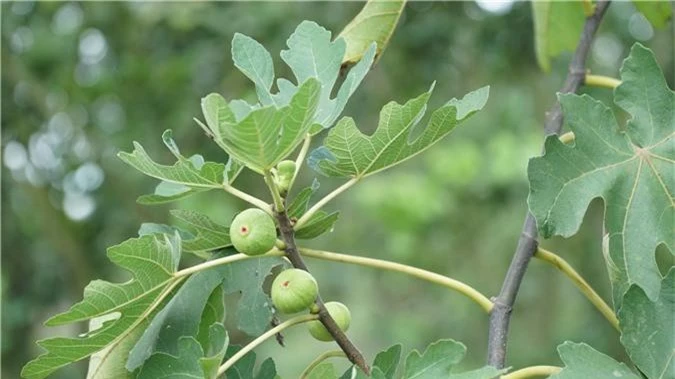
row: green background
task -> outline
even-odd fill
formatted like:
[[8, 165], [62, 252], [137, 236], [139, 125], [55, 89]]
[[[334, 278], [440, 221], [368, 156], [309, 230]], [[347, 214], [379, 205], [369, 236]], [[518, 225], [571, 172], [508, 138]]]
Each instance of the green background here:
[[[21, 366], [40, 352], [35, 339], [83, 332], [85, 325], [45, 328], [41, 322], [80, 299], [84, 285], [98, 277], [122, 282], [129, 277], [107, 262], [105, 248], [134, 236], [142, 222], [172, 223], [167, 206], [148, 207], [135, 204], [136, 197], [153, 191], [156, 181], [130, 169], [114, 156], [119, 150], [131, 151], [133, 139], [142, 143], [153, 158], [165, 163], [173, 161], [159, 135], [169, 127], [185, 155], [201, 152], [208, 160], [223, 161], [227, 158], [191, 119], [201, 115], [199, 99], [209, 92], [219, 92], [229, 99], [255, 96], [252, 84], [231, 64], [230, 41], [237, 30], [261, 41], [273, 54], [278, 75], [289, 76], [278, 55], [289, 35], [303, 19], [313, 20], [336, 33], [357, 13], [363, 3], [37, 3], [2, 3], [2, 377], [17, 378]], [[473, 2], [425, 3], [408, 3], [388, 49], [351, 100], [343, 114], [353, 116], [364, 132], [374, 130], [380, 108], [390, 100], [402, 102], [425, 91], [434, 79], [437, 83], [430, 109], [484, 85], [491, 85], [491, 97], [485, 109], [432, 149], [398, 167], [365, 180], [327, 206], [342, 212], [334, 231], [306, 244], [310, 247], [392, 260], [428, 269], [465, 281], [489, 296], [496, 295], [511, 258], [526, 210], [526, 160], [540, 151], [544, 115], [563, 81], [570, 53], [553, 60], [551, 74], [545, 74], [535, 65], [530, 4], [516, 3], [504, 13], [490, 13]], [[419, 349], [440, 338], [453, 338], [468, 345], [467, 369], [484, 364], [487, 336], [487, 317], [478, 306], [456, 293], [399, 274], [309, 260], [325, 301], [337, 300], [349, 305], [353, 318], [349, 335], [368, 357], [397, 342], [404, 343], [404, 350]], [[616, 332], [568, 280], [549, 266], [533, 260], [526, 276], [513, 314], [507, 362], [514, 367], [543, 364], [560, 365], [554, 348], [565, 340], [582, 341], [619, 360], [625, 357]], [[670, 85], [674, 86], [673, 22], [657, 31], [628, 3], [612, 4], [594, 43], [588, 63], [593, 73], [617, 77], [621, 61], [636, 40], [653, 49]], [[607, 300], [611, 296], [601, 251], [602, 202], [593, 202], [580, 233], [572, 238], [546, 241], [542, 244], [564, 256]], [[286, 349], [270, 341], [257, 350], [261, 356], [273, 355], [283, 378], [293, 378], [320, 352], [336, 346], [315, 341], [300, 327], [286, 333]], [[246, 204], [225, 194], [211, 191], [176, 203], [170, 207], [198, 210], [225, 224]], [[246, 171], [235, 185], [263, 198], [268, 196], [261, 179]], [[55, 378], [84, 377], [85, 363], [57, 371]], [[605, 102], [611, 101], [610, 89], [582, 89]], [[322, 195], [341, 183], [337, 180], [320, 178]], [[316, 175], [305, 169], [298, 184], [309, 185]], [[247, 343], [247, 337], [233, 330], [230, 335], [234, 343]], [[233, 319], [236, 296], [228, 299]]]

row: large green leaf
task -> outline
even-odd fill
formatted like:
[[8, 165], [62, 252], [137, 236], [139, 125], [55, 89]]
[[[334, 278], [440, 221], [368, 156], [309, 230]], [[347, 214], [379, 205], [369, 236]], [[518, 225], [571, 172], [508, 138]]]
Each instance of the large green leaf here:
[[[390, 348], [377, 354], [373, 362], [371, 369], [371, 377], [375, 379], [393, 379], [400, 362], [402, 346], [400, 344], [389, 347]], [[360, 370], [358, 370], [356, 366], [354, 366], [342, 375], [341, 379], [367, 379], [368, 377]]]
[[675, 94], [669, 89], [652, 53], [640, 45], [635, 45], [621, 70], [622, 84], [615, 90], [615, 102], [632, 116], [624, 131], [618, 126], [611, 109], [588, 96], [559, 95], [566, 123], [576, 135], [575, 146], [564, 145], [556, 136], [549, 136], [545, 143], [545, 156], [530, 160], [528, 171], [530, 185], [529, 206], [544, 237], [555, 235], [569, 236], [576, 233], [591, 200], [601, 196], [605, 202], [605, 227], [609, 236], [607, 262], [613, 286], [614, 307], [619, 308], [622, 297], [631, 284], [638, 284], [652, 300], [658, 295], [661, 280], [654, 254], [655, 248], [662, 242], [675, 254], [674, 207], [675, 179], [673, 162], [675, 162]]
[[363, 55], [367, 50], [373, 41], [377, 43], [377, 57], [381, 56], [382, 52], [386, 47], [397, 25], [404, 8], [406, 1], [404, 0], [389, 1], [375, 0], [369, 0], [358, 14], [349, 22], [338, 36], [338, 38], [343, 38], [346, 43], [346, 52], [342, 61], [344, 63], [354, 63], [362, 58]]
[[551, 379], [578, 379], [582, 378], [605, 379], [640, 379], [631, 370], [622, 363], [617, 362], [611, 358], [595, 350], [586, 344], [582, 343], [573, 343], [568, 341], [558, 346], [558, 351], [561, 358], [565, 365], [564, 369], [555, 375], [550, 376]]
[[187, 210], [174, 210], [170, 211], [173, 216], [189, 225], [193, 233], [193, 238], [182, 240], [182, 247], [184, 251], [193, 252], [208, 252], [226, 247], [232, 245], [229, 234], [229, 227], [215, 222], [205, 215], [195, 211]]
[[268, 295], [264, 293], [262, 285], [273, 267], [284, 264], [284, 259], [277, 257], [262, 257], [232, 263], [224, 266], [225, 273], [224, 288], [226, 293], [236, 292], [241, 294], [235, 314], [237, 319], [237, 328], [248, 335], [257, 336], [269, 328], [273, 313], [272, 302]]
[[[126, 366], [128, 355], [131, 350], [141, 336], [143, 332], [145, 325], [141, 325], [132, 332], [128, 334], [114, 346], [109, 346], [91, 355], [87, 373], [87, 379], [130, 379], [134, 377], [132, 373], [127, 371]], [[95, 330], [101, 327], [105, 321], [114, 321], [118, 316], [114, 314], [108, 314], [106, 315], [97, 317], [90, 320], [89, 327], [89, 331]]]
[[372, 136], [367, 136], [360, 132], [351, 118], [345, 117], [328, 133], [322, 146], [313, 151], [308, 160], [310, 166], [317, 171], [328, 176], [361, 178], [385, 169], [412, 157], [428, 148], [452, 131], [458, 124], [467, 119], [485, 105], [489, 92], [489, 87], [484, 87], [468, 94], [462, 100], [452, 99], [433, 113], [428, 125], [415, 139], [411, 141], [411, 134], [415, 126], [424, 115], [427, 102], [433, 89], [433, 85], [429, 91], [403, 105], [391, 102], [384, 107], [380, 113], [380, 120], [377, 129]]
[[675, 378], [675, 268], [671, 268], [668, 274], [663, 280], [659, 296], [655, 301], [651, 301], [646, 295], [643, 290], [635, 286], [631, 287], [624, 297], [623, 304], [618, 313], [621, 331], [621, 340], [632, 360], [643, 373], [649, 378]]
[[224, 177], [225, 165], [211, 162], [204, 162], [201, 156], [196, 155], [188, 159], [181, 154], [171, 136], [171, 131], [167, 129], [162, 136], [165, 144], [178, 160], [173, 166], [161, 165], [153, 161], [139, 143], [134, 142], [134, 149], [133, 153], [122, 152], [118, 153], [118, 157], [128, 164], [147, 175], [174, 184], [168, 190], [165, 184], [156, 196], [171, 198], [173, 200], [187, 196], [190, 190], [203, 190], [222, 187]]
[[582, 2], [578, 1], [571, 2], [559, 1], [540, 0], [531, 2], [533, 15], [535, 42], [535, 53], [540, 67], [547, 72], [550, 70], [550, 58], [556, 56], [565, 51], [573, 51], [576, 47], [582, 30], [585, 17]]
[[43, 378], [59, 368], [84, 358], [108, 346], [113, 349], [119, 344], [125, 342], [127, 337], [143, 327], [148, 320], [170, 295], [172, 286], [180, 281], [173, 276], [180, 257], [180, 238], [163, 235], [148, 235], [138, 238], [129, 240], [108, 249], [108, 257], [114, 263], [130, 272], [134, 278], [125, 283], [117, 284], [99, 280], [92, 281], [84, 290], [84, 299], [71, 307], [69, 311], [52, 317], [47, 321], [47, 325], [59, 325], [86, 320], [116, 312], [120, 317], [105, 323], [98, 329], [76, 338], [50, 338], [37, 343], [48, 351], [27, 364], [22, 371], [22, 376], [26, 378]]
[[270, 169], [292, 152], [307, 134], [314, 121], [320, 88], [320, 84], [315, 78], [308, 78], [300, 87], [291, 99], [289, 104], [280, 108], [272, 105], [254, 110], [241, 120], [237, 121], [233, 112], [219, 94], [210, 94], [203, 101], [203, 108], [208, 127], [212, 130], [219, 140], [219, 144], [230, 156], [256, 172], [262, 172]]
[[168, 303], [154, 318], [130, 353], [127, 365], [128, 371], [134, 371], [155, 352], [160, 352], [175, 356], [179, 353], [178, 342], [183, 337], [198, 337], [202, 315], [213, 291], [221, 285], [227, 272], [226, 266], [217, 266], [191, 275]]

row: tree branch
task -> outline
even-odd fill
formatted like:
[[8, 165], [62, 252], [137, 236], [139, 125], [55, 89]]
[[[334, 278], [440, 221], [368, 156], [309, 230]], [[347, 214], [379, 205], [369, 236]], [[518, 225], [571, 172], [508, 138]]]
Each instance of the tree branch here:
[[[525, 220], [514, 256], [505, 277], [500, 293], [494, 300], [494, 306], [490, 316], [489, 329], [487, 363], [497, 368], [503, 368], [505, 364], [507, 337], [511, 313], [514, 302], [527, 267], [537, 248], [537, 229], [535, 220], [529, 211]], [[611, 1], [598, 1], [592, 15], [586, 19], [580, 39], [569, 67], [569, 71], [560, 93], [575, 93], [583, 83], [585, 78], [585, 62], [591, 47], [592, 40]], [[563, 117], [560, 104], [557, 100], [556, 102], [546, 115], [545, 128], [545, 135], [558, 134], [562, 127]]]
[[[358, 349], [341, 330], [328, 312], [320, 296], [317, 296], [316, 303], [319, 309], [318, 316], [320, 321], [329, 332], [340, 347], [345, 353], [346, 357], [368, 375], [370, 375], [370, 369], [363, 356]], [[294, 267], [302, 270], [309, 271], [298, 251], [294, 238], [294, 233], [293, 226], [286, 212], [274, 212], [278, 221], [281, 237], [286, 245], [286, 255]]]

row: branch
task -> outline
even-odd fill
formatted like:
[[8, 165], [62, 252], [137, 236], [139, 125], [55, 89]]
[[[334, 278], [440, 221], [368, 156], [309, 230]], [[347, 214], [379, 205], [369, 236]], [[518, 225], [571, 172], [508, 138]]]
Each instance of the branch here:
[[[356, 346], [350, 340], [338, 326], [327, 310], [319, 294], [315, 303], [319, 309], [318, 315], [319, 319], [340, 347], [345, 353], [346, 357], [368, 375], [370, 375], [370, 369], [363, 356]], [[293, 226], [286, 212], [287, 211], [275, 212], [282, 240], [285, 242], [286, 246], [285, 252], [287, 257], [295, 268], [301, 269], [309, 272], [309, 271], [298, 251], [295, 243]]]
[[562, 368], [555, 366], [530, 366], [499, 377], [502, 379], [522, 379], [531, 377], [536, 376], [548, 376], [556, 374], [562, 370]]
[[619, 322], [613, 310], [606, 303], [581, 276], [574, 269], [571, 265], [562, 258], [551, 252], [541, 248], [540, 248], [535, 252], [535, 257], [552, 265], [558, 269], [569, 278], [588, 299], [604, 316], [616, 330], [619, 330]]
[[235, 354], [222, 365], [218, 368], [217, 376], [223, 375], [229, 368], [245, 355], [263, 342], [269, 338], [274, 336], [289, 327], [298, 324], [310, 321], [317, 319], [318, 315], [308, 314], [304, 314], [290, 319], [269, 330], [245, 346]]
[[[506, 349], [508, 330], [512, 308], [526, 269], [537, 248], [537, 233], [536, 222], [532, 215], [528, 212], [522, 229], [517, 248], [505, 277], [500, 293], [494, 300], [494, 307], [490, 315], [487, 363], [497, 368], [503, 368], [505, 363]], [[594, 13], [586, 19], [583, 31], [570, 65], [568, 74], [560, 93], [572, 93], [577, 91], [584, 81], [585, 77], [585, 64], [591, 45], [592, 39], [598, 28], [601, 20], [610, 3], [606, 0], [597, 1]], [[545, 125], [545, 135], [558, 134], [562, 127], [562, 113], [560, 103], [557, 101], [547, 114]]]
[[472, 287], [462, 282], [439, 274], [403, 264], [376, 259], [309, 249], [299, 248], [300, 255], [321, 259], [377, 268], [390, 271], [402, 273], [444, 286], [450, 289], [457, 291], [466, 296], [483, 308], [488, 314], [492, 308], [494, 304], [484, 295]]

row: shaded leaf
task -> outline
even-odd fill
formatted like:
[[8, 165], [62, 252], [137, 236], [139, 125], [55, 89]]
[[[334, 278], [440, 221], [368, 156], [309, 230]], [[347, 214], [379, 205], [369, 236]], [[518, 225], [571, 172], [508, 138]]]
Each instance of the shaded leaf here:
[[671, 268], [667, 276], [663, 279], [659, 296], [655, 301], [651, 301], [639, 287], [633, 285], [624, 296], [622, 306], [618, 313], [621, 332], [621, 341], [632, 360], [643, 373], [649, 378], [675, 378], [675, 268]]
[[267, 106], [273, 104], [272, 97], [270, 91], [274, 78], [274, 69], [271, 55], [260, 43], [249, 37], [239, 33], [235, 33], [232, 41], [231, 48], [232, 57], [236, 67], [250, 79], [255, 85], [257, 94], [260, 101], [263, 106]]
[[585, 17], [582, 2], [570, 2], [541, 0], [531, 2], [533, 14], [533, 18], [535, 41], [535, 52], [539, 66], [546, 72], [550, 71], [550, 58], [557, 56], [563, 52], [568, 51], [574, 51], [579, 40], [583, 26]]
[[453, 373], [451, 376], [450, 372], [464, 357], [466, 352], [466, 348], [462, 343], [451, 340], [440, 340], [428, 346], [424, 353], [420, 354], [417, 350], [413, 350], [406, 358], [403, 378], [408, 379], [421, 379], [425, 378], [434, 379], [438, 378], [469, 379], [491, 379], [498, 375], [504, 371], [486, 367], [479, 370], [465, 373]]
[[651, 299], [655, 299], [659, 291], [661, 279], [654, 255], [655, 247], [662, 243], [675, 253], [674, 233], [675, 211], [675, 180], [673, 163], [675, 159], [675, 141], [672, 134], [675, 129], [675, 93], [669, 90], [652, 53], [637, 43], [621, 69], [622, 83], [615, 91], [615, 101], [632, 116], [624, 131], [618, 126], [611, 109], [588, 96], [559, 95], [566, 123], [576, 135], [575, 146], [567, 146], [551, 135], [545, 142], [545, 156], [529, 160], [528, 174], [530, 185], [529, 205], [542, 235], [547, 238], [554, 235], [570, 236], [575, 234], [592, 199], [602, 197], [605, 203], [605, 228], [609, 236], [607, 262], [612, 282], [615, 308], [619, 308], [623, 295], [632, 283], [639, 285]]
[[336, 370], [333, 364], [328, 362], [323, 362], [316, 366], [305, 378], [308, 379], [337, 379], [338, 375]]
[[429, 91], [403, 105], [391, 101], [381, 111], [378, 127], [372, 136], [367, 136], [360, 132], [351, 118], [345, 117], [328, 133], [322, 146], [312, 152], [307, 162], [314, 170], [327, 176], [346, 177], [364, 177], [390, 167], [408, 159], [425, 150], [449, 133], [461, 122], [467, 119], [485, 105], [489, 92], [489, 87], [485, 87], [467, 94], [462, 100], [452, 99], [433, 113], [428, 125], [414, 140], [410, 140], [413, 129], [424, 115], [427, 102], [433, 89], [433, 84]]
[[[128, 334], [119, 342], [113, 346], [107, 347], [91, 355], [87, 373], [87, 379], [129, 379], [133, 378], [133, 374], [127, 371], [125, 365], [130, 351], [141, 336], [144, 328], [140, 327]], [[117, 318], [117, 314], [108, 314], [106, 315], [97, 317], [90, 320], [89, 327], [89, 331], [95, 330], [101, 327], [105, 321], [112, 321]]]
[[255, 336], [262, 334], [269, 326], [273, 312], [271, 300], [268, 295], [264, 293], [262, 285], [273, 267], [284, 264], [284, 259], [277, 257], [262, 257], [232, 263], [222, 267], [225, 271], [224, 289], [226, 293], [240, 292], [241, 294], [235, 314], [237, 319], [237, 328], [248, 335]]
[[99, 280], [92, 281], [84, 290], [84, 299], [71, 307], [68, 311], [48, 319], [46, 325], [58, 325], [81, 321], [112, 313], [120, 314], [115, 320], [106, 322], [98, 329], [76, 338], [50, 338], [37, 343], [48, 351], [27, 364], [22, 371], [22, 378], [43, 378], [59, 368], [84, 358], [110, 345], [112, 350], [129, 335], [144, 327], [146, 322], [171, 294], [172, 285], [179, 283], [172, 275], [176, 270], [180, 256], [180, 241], [177, 236], [171, 237], [164, 235], [150, 235], [128, 240], [108, 249], [108, 257], [112, 262], [130, 272], [134, 279], [121, 284], [117, 284]]
[[[277, 378], [276, 368], [272, 358], [268, 358], [261, 364], [257, 374], [254, 376], [254, 369], [256, 361], [256, 354], [253, 352], [249, 352], [240, 359], [231, 367], [225, 372], [227, 379], [273, 379]], [[226, 360], [238, 352], [241, 348], [238, 346], [232, 346], [227, 349]]]
[[343, 38], [346, 43], [346, 52], [342, 60], [343, 63], [354, 63], [362, 58], [363, 54], [368, 49], [372, 42], [377, 42], [377, 48], [376, 55], [380, 57], [396, 27], [404, 8], [406, 1], [399, 0], [394, 1], [371, 0], [366, 3], [361, 11], [349, 22], [338, 36], [338, 38]]
[[568, 341], [558, 346], [558, 352], [565, 365], [562, 371], [557, 374], [550, 376], [551, 379], [574, 379], [583, 378], [606, 379], [615, 379], [619, 378], [630, 379], [638, 379], [639, 377], [633, 373], [622, 363], [617, 362], [611, 358], [595, 350], [586, 344], [582, 343], [573, 343]]
[[336, 223], [339, 216], [339, 212], [334, 212], [329, 214], [323, 211], [318, 211], [310, 217], [308, 221], [299, 229], [295, 232], [295, 237], [299, 239], [310, 239], [315, 238], [327, 232], [332, 231], [334, 224]]
[[203, 312], [212, 293], [222, 282], [227, 272], [226, 266], [218, 266], [195, 273], [190, 276], [176, 294], [154, 318], [130, 353], [127, 365], [129, 371], [137, 370], [154, 352], [160, 352], [175, 356], [179, 355], [178, 341], [185, 337], [197, 337]]

